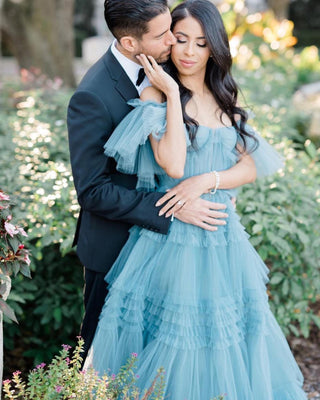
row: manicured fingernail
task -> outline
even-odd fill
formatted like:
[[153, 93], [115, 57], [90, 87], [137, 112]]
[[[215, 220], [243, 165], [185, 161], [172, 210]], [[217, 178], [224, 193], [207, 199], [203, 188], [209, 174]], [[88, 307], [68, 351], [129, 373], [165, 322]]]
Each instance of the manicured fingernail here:
[[158, 202], [154, 205], [157, 207], [161, 204]]
[[163, 215], [163, 211], [160, 211], [158, 215], [161, 216]]

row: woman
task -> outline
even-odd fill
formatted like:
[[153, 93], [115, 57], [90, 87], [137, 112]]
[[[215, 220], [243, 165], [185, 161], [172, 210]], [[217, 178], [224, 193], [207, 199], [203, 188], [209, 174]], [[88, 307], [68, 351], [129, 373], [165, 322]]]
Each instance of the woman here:
[[[232, 173], [232, 168], [240, 159], [252, 165], [252, 171], [246, 182], [254, 180], [256, 173], [260, 176], [275, 172], [281, 165], [280, 158], [265, 141], [246, 125], [247, 115], [237, 104], [237, 88], [230, 74], [231, 60], [227, 36], [219, 13], [209, 0], [187, 0], [174, 9], [172, 28], [178, 43], [172, 48], [171, 59], [168, 66], [172, 77], [165, 73], [152, 58], [141, 54], [139, 58], [153, 86], [144, 90], [140, 99], [130, 102], [136, 108], [122, 121], [105, 146], [106, 154], [115, 157], [119, 171], [138, 174], [138, 187], [151, 190], [168, 191], [167, 216], [173, 219], [167, 236], [136, 227], [132, 227], [129, 239], [107, 277], [110, 289], [85, 367], [92, 366], [102, 374], [109, 369], [115, 373], [133, 351], [139, 354], [139, 387], [147, 388], [158, 367], [163, 366], [166, 372], [166, 386], [165, 397], [174, 400], [206, 400], [225, 392], [231, 400], [301, 400], [307, 398], [301, 388], [302, 377], [283, 335], [269, 308], [265, 285], [267, 281], [267, 268], [251, 245], [231, 202], [238, 184]], [[189, 201], [201, 195], [208, 200], [227, 204], [228, 222], [216, 231], [210, 232], [174, 219], [174, 214]], [[170, 190], [182, 178], [193, 178], [180, 183], [174, 191]]]

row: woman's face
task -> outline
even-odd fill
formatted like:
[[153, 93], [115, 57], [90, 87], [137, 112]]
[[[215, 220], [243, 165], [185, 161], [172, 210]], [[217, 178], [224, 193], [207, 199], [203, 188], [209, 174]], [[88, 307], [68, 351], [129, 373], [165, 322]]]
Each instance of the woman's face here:
[[186, 17], [186, 18], [177, 22], [173, 29], [173, 33], [178, 42], [172, 47], [171, 58], [177, 69], [180, 75], [187, 75], [185, 76], [197, 75], [200, 73], [205, 73], [207, 62], [210, 56], [210, 51], [207, 45], [203, 30], [199, 22], [192, 17]]

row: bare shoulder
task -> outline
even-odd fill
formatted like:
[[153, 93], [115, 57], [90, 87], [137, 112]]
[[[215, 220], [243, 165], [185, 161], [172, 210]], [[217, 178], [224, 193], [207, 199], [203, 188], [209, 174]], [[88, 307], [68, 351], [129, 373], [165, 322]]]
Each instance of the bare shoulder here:
[[163, 102], [163, 99], [162, 92], [152, 86], [145, 88], [140, 95], [140, 99], [143, 101], [147, 101], [150, 100], [155, 101], [161, 103]]

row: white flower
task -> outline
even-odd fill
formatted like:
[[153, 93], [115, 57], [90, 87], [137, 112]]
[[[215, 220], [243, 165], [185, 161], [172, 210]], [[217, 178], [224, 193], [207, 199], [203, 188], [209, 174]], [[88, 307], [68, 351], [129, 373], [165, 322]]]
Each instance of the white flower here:
[[17, 227], [18, 232], [23, 236], [27, 237], [28, 236], [24, 229], [20, 227]]
[[16, 234], [20, 233], [19, 232], [17, 228], [12, 224], [6, 221], [5, 220], [4, 226], [7, 233], [12, 237]]
[[6, 201], [10, 200], [10, 197], [1, 191], [0, 192], [0, 201]]

